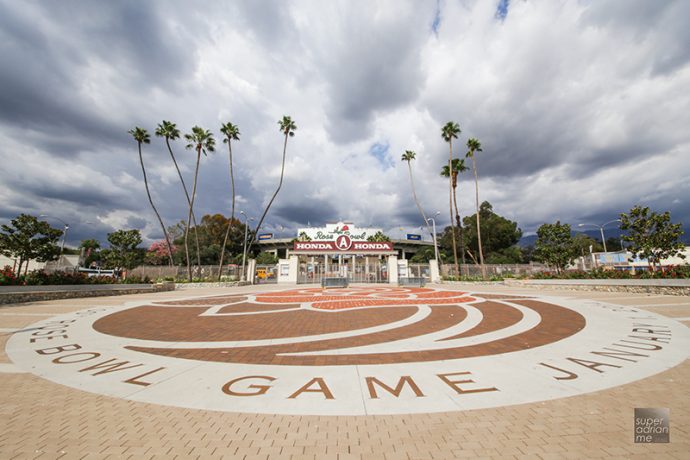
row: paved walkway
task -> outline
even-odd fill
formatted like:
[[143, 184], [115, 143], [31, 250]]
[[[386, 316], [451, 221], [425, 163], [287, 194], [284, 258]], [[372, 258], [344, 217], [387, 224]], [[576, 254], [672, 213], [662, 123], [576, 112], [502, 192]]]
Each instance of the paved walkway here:
[[[325, 415], [278, 415], [194, 409], [134, 401], [136, 396], [115, 397], [77, 389], [100, 377], [107, 379], [115, 373], [90, 377], [107, 369], [103, 367], [84, 373], [62, 371], [73, 365], [42, 364], [51, 360], [13, 363], [4, 350], [9, 339], [29, 338], [26, 327], [38, 323], [45, 324], [53, 317], [101, 307], [117, 307], [94, 323], [94, 329], [120, 337], [135, 336], [139, 341], [148, 331], [126, 316], [134, 304], [150, 315], [156, 306], [185, 297], [226, 296], [286, 289], [262, 286], [257, 288], [212, 289], [46, 302], [0, 307], [0, 458], [410, 458], [647, 458], [651, 457], [686, 458], [690, 448], [690, 365], [687, 360], [661, 373], [599, 391], [529, 403], [470, 410], [396, 415], [329, 416]], [[590, 299], [676, 319], [690, 326], [690, 301], [689, 297], [596, 292], [544, 291], [498, 286], [436, 286], [445, 291], [489, 291], [496, 296], [489, 308], [500, 308], [500, 303], [524, 308], [522, 321], [529, 320], [531, 310], [540, 306], [520, 298], [555, 296], [563, 299], [541, 313], [543, 319], [562, 305], [587, 305]], [[370, 299], [352, 299], [356, 309], [331, 314], [351, 313], [353, 322], [334, 321], [328, 334], [345, 334], [370, 328], [347, 345], [371, 346], [381, 334], [393, 332], [372, 310], [360, 309]], [[634, 444], [633, 439], [633, 410], [645, 407], [670, 409], [670, 444]], [[412, 320], [401, 306], [396, 320], [417, 323], [414, 338], [437, 334], [458, 318], [440, 308], [431, 309], [426, 317]], [[504, 327], [520, 327], [518, 320], [510, 324], [508, 311], [500, 316], [506, 323], [492, 324], [476, 316], [483, 306], [472, 303], [460, 325], [475, 317], [475, 327], [502, 347], [511, 344], [495, 334]], [[326, 400], [325, 391], [337, 389], [337, 383], [325, 379], [326, 389], [317, 382], [303, 388], [304, 396]], [[211, 311], [213, 315], [246, 313], [240, 302]], [[269, 335], [280, 334], [281, 346], [292, 345], [290, 329], [278, 325]], [[395, 393], [395, 382], [382, 378], [372, 384], [381, 393]], [[187, 309], [213, 306], [195, 303], [167, 304], [179, 314]], [[417, 398], [409, 381], [404, 381], [397, 394]], [[171, 327], [166, 333], [175, 334], [204, 324], [183, 323], [183, 328]], [[385, 366], [389, 355], [380, 352], [373, 365]], [[226, 348], [204, 353], [203, 360], [219, 356]], [[319, 327], [299, 319], [291, 328]], [[112, 392], [115, 386], [105, 379], [100, 393]], [[265, 354], [241, 355], [248, 359], [268, 359]], [[315, 376], [329, 369], [314, 362]], [[486, 355], [494, 342], [483, 342], [481, 353]], [[217, 360], [212, 360], [200, 366], [224, 366]], [[152, 374], [137, 381], [147, 383], [155, 381]], [[587, 308], [573, 309], [589, 319]], [[198, 356], [178, 361], [197, 363]], [[314, 340], [346, 340], [331, 336]], [[355, 354], [338, 352], [351, 361]], [[16, 347], [10, 354], [24, 357]], [[275, 303], [275, 310], [281, 309], [283, 299]], [[525, 395], [534, 389], [522, 385]], [[298, 310], [281, 315], [305, 314]], [[54, 383], [33, 373], [62, 382]], [[334, 304], [322, 303], [323, 311]], [[262, 384], [252, 381], [255, 391]], [[165, 336], [145, 338], [160, 341]], [[412, 338], [395, 336], [398, 341]], [[154, 315], [148, 321], [158, 324]], [[207, 337], [209, 342], [223, 338]]]

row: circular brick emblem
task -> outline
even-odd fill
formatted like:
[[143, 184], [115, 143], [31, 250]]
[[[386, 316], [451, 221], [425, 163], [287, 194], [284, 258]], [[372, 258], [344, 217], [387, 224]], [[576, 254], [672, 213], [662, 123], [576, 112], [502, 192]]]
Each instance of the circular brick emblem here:
[[690, 344], [686, 327], [665, 317], [627, 307], [607, 305], [598, 302], [546, 297], [530, 297], [422, 288], [358, 287], [333, 290], [305, 288], [259, 293], [234, 293], [220, 296], [183, 298], [175, 301], [138, 303], [120, 307], [96, 308], [57, 317], [35, 325], [8, 341], [7, 352], [17, 365], [57, 382], [104, 394], [155, 403], [219, 410], [295, 414], [350, 415], [447, 411], [514, 404], [572, 395], [623, 384], [661, 371], [685, 360]]

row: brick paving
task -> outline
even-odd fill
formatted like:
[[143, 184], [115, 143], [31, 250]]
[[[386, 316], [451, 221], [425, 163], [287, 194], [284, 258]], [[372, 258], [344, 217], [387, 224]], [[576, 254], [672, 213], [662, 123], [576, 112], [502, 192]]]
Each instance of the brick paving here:
[[[687, 458], [690, 449], [690, 363], [686, 362], [657, 375], [625, 385], [594, 393], [530, 404], [468, 411], [413, 415], [348, 417], [263, 415], [206, 411], [147, 404], [93, 394], [66, 387], [27, 373], [0, 373], [0, 459], [25, 458], [258, 458], [370, 459], [487, 458]], [[0, 330], [24, 327], [54, 314], [78, 310], [97, 305], [116, 305], [139, 299], [143, 296], [122, 296], [109, 298], [66, 300], [0, 308]], [[636, 295], [629, 293], [595, 293], [551, 290], [548, 295], [560, 295], [643, 307], [647, 303], [652, 312], [678, 318], [690, 318], [690, 299], [677, 303], [678, 297]], [[671, 442], [667, 444], [633, 444], [633, 411], [634, 407], [667, 407], [671, 409]], [[452, 286], [451, 289], [490, 290], [500, 295], [531, 295], [539, 292], [521, 288]], [[180, 291], [156, 294], [153, 298], [160, 302], [193, 293]], [[8, 332], [0, 332], [0, 362], [7, 363], [4, 346]], [[193, 295], [227, 294], [227, 289], [194, 291]]]

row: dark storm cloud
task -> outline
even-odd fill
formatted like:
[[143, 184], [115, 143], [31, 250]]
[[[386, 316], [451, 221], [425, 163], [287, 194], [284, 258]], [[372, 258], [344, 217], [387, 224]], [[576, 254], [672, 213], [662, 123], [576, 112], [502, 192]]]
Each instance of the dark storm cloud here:
[[[191, 73], [190, 58], [183, 45], [184, 34], [170, 28], [154, 10], [154, 4], [147, 2], [67, 2], [0, 3], [0, 50], [4, 62], [0, 69], [0, 120], [15, 127], [42, 133], [36, 144], [57, 155], [71, 155], [89, 148], [94, 138], [111, 143], [124, 143], [123, 127], [110, 118], [112, 114], [98, 109], [85, 90], [96, 83], [88, 78], [98, 77], [99, 67], [105, 72], [117, 70], [117, 85], [136, 86], [138, 91], [156, 87], [173, 87]], [[49, 21], [52, 27], [42, 27]]]
[[79, 203], [84, 206], [97, 206], [103, 208], [115, 208], [122, 205], [127, 201], [127, 194], [103, 190], [99, 188], [99, 184], [95, 183], [90, 185], [72, 187], [64, 184], [38, 183], [33, 185], [29, 190], [34, 196], [38, 200], [44, 199], [59, 200], [67, 202]]
[[127, 225], [129, 228], [136, 229], [142, 229], [146, 226], [147, 220], [141, 217], [131, 217], [127, 219]]
[[279, 206], [271, 210], [272, 214], [285, 220], [286, 222], [301, 225], [307, 225], [308, 222], [312, 225], [318, 225], [337, 220], [341, 217], [335, 207], [329, 202], [312, 198], [302, 204], [288, 204]]
[[673, 72], [690, 61], [690, 30], [687, 19], [690, 15], [690, 3], [684, 0], [661, 0], [652, 2], [644, 0], [633, 0], [624, 2], [593, 2], [582, 17], [582, 23], [600, 27], [613, 27], [633, 36], [636, 41], [643, 45], [645, 40], [649, 39], [650, 35], [656, 35], [660, 45], [650, 63], [655, 74], [665, 74]]
[[[403, 26], [403, 21], [379, 21], [368, 18], [343, 18], [342, 29], [334, 32], [338, 39], [325, 58], [326, 65], [325, 72], [329, 88], [329, 102], [327, 129], [334, 142], [343, 144], [366, 138], [371, 131], [370, 122], [377, 111], [390, 110], [412, 101], [417, 97], [424, 79], [421, 62], [421, 48], [424, 42], [422, 38], [429, 34], [428, 24], [433, 19], [435, 12], [433, 5], [429, 5], [428, 11], [418, 13], [418, 28], [411, 30]], [[358, 33], [360, 25], [355, 20], [372, 21], [371, 27], [365, 34]]]

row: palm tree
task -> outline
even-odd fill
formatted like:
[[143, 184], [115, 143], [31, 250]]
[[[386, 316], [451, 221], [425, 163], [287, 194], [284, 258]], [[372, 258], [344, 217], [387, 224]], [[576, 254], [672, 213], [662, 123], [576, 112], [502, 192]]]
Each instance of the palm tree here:
[[189, 142], [186, 147], [188, 149], [195, 149], [197, 153], [195, 172], [192, 195], [189, 205], [189, 212], [185, 230], [185, 240], [184, 240], [187, 264], [188, 280], [190, 283], [192, 280], [192, 274], [190, 261], [189, 257], [188, 242], [189, 227], [190, 227], [197, 186], [198, 173], [201, 155], [202, 151], [207, 156], [207, 151], [211, 152], [215, 151], [215, 140], [211, 132], [198, 126], [193, 126], [191, 134], [185, 134], [185, 139]]
[[465, 164], [463, 159], [452, 159], [452, 170], [446, 165], [443, 166], [440, 174], [443, 177], [451, 177], [453, 192], [453, 200], [455, 211], [455, 221], [460, 233], [461, 255], [462, 264], [465, 265], [465, 258], [464, 241], [463, 228], [457, 204], [457, 193], [458, 177], [459, 173], [466, 172], [469, 168]]
[[431, 236], [433, 236], [432, 231], [428, 222], [425, 214], [419, 202], [417, 197], [414, 183], [413, 178], [411, 166], [411, 161], [416, 158], [416, 152], [407, 149], [401, 157], [401, 161], [408, 161], [408, 168], [411, 184], [413, 196], [418, 209]]
[[150, 136], [146, 129], [135, 127], [127, 132], [132, 135], [138, 145], [139, 158], [145, 183], [145, 186], [149, 202], [157, 217], [162, 229], [167, 243], [168, 251], [169, 265], [173, 266], [172, 252], [173, 254], [171, 243], [164, 224], [152, 200], [148, 184], [141, 148], [142, 143], [149, 144], [150, 142]]
[[[169, 121], [163, 120], [162, 123], [158, 124], [155, 135], [159, 137], [164, 137], [169, 152], [178, 174], [188, 205], [191, 205], [191, 200], [182, 175], [174, 154], [171, 148], [170, 140], [177, 140], [180, 136], [180, 131], [177, 129], [176, 124]], [[200, 249], [198, 233], [197, 227], [198, 228], [194, 213], [192, 213], [192, 220], [194, 227], [195, 238], [197, 258], [197, 264], [200, 265]]]
[[281, 174], [279, 184], [277, 188], [262, 215], [257, 225], [256, 230], [248, 246], [249, 249], [253, 243], [264, 220], [274, 200], [281, 188], [283, 180], [286, 154], [286, 149], [288, 138], [294, 136], [294, 131], [298, 128], [290, 116], [283, 116], [282, 120], [278, 122], [280, 131], [284, 134], [284, 146], [282, 160]]
[[[452, 139], [457, 139], [459, 134], [461, 133], [461, 129], [457, 123], [450, 121], [442, 127], [442, 138], [449, 143], [449, 159], [448, 166], [449, 170], [452, 170], [453, 153], [452, 144]], [[449, 201], [450, 219], [452, 238], [452, 245], [453, 249], [455, 273], [459, 275], [457, 251], [455, 236], [455, 227], [453, 223], [453, 190], [452, 175], [450, 175], [449, 186]]]
[[231, 214], [226, 231], [220, 255], [218, 279], [220, 281], [221, 277], [225, 251], [231, 227], [233, 223], [235, 208], [235, 188], [233, 170], [233, 164], [231, 142], [233, 140], [239, 140], [240, 132], [237, 126], [229, 122], [221, 125], [220, 131], [225, 135], [225, 137], [222, 142], [227, 143], [229, 151], [229, 168], [231, 183], [232, 199]]
[[475, 179], [476, 212], [476, 220], [477, 230], [478, 246], [482, 276], [486, 279], [486, 273], [484, 263], [482, 246], [480, 228], [479, 200], [478, 189], [478, 177], [476, 165], [475, 152], [481, 152], [482, 150], [480, 141], [475, 138], [470, 138], [467, 142], [468, 151], [466, 154], [466, 158], [472, 158], [473, 171]]

